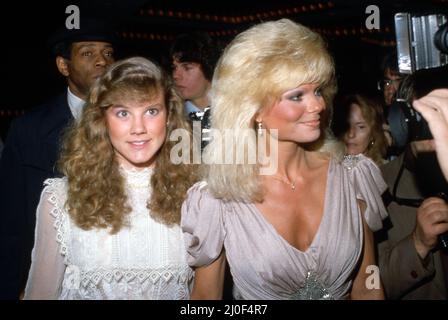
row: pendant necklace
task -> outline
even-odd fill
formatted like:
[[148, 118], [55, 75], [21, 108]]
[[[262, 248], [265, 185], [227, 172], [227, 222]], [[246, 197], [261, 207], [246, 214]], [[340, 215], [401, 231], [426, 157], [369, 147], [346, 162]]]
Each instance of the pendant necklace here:
[[294, 182], [288, 182], [290, 181], [285, 178], [283, 178], [275, 176], [269, 176], [271, 177], [286, 184], [290, 187], [292, 191], [295, 191], [296, 187], [296, 180], [292, 181]]

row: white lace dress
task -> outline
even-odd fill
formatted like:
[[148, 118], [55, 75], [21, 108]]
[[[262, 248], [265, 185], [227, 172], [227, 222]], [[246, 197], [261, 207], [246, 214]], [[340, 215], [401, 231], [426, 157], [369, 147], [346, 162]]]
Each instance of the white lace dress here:
[[67, 179], [47, 179], [37, 211], [35, 243], [32, 255], [32, 263], [25, 292], [25, 299], [188, 299], [194, 272], [188, 267], [180, 226], [169, 227], [151, 218], [145, 205], [151, 192], [149, 181], [153, 170], [147, 169], [142, 171], [122, 170], [125, 177], [129, 203], [133, 209], [129, 216], [130, 227], [123, 227], [116, 235], [111, 235], [108, 229], [97, 229], [85, 231], [77, 227], [71, 219], [64, 207], [67, 193]]

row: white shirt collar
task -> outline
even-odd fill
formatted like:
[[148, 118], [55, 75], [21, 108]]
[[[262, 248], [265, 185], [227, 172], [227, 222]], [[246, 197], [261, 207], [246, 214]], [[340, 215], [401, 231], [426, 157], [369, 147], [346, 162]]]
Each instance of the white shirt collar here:
[[185, 100], [184, 107], [185, 113], [187, 116], [192, 112], [198, 112], [203, 111], [203, 110], [199, 108], [193, 103], [189, 100], [187, 100], [186, 102]]
[[86, 102], [71, 92], [70, 88], [68, 86], [67, 94], [67, 98], [69, 107], [73, 116], [76, 120], [79, 120], [81, 116], [82, 110]]

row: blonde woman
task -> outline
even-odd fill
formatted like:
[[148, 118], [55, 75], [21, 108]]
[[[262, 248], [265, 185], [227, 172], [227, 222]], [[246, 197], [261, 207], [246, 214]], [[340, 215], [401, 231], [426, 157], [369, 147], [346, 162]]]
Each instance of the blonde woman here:
[[367, 267], [375, 265], [371, 230], [379, 229], [386, 214], [380, 195], [385, 186], [378, 169], [372, 161], [362, 156], [348, 163], [341, 163], [327, 153], [314, 151], [324, 129], [327, 105], [335, 91], [333, 62], [321, 37], [309, 29], [286, 19], [259, 24], [238, 35], [227, 47], [217, 66], [212, 83], [212, 130], [229, 129], [237, 135], [244, 129], [253, 131], [252, 139], [268, 135], [277, 141], [278, 155], [278, 168], [273, 175], [259, 175], [262, 164], [219, 164], [221, 141], [214, 138], [204, 152], [210, 164], [204, 181], [192, 187], [182, 208], [182, 226], [188, 254], [188, 263], [195, 268], [195, 279], [192, 299], [221, 299], [222, 293], [224, 268], [227, 259], [234, 281], [234, 297], [238, 299], [382, 299], [383, 293], [378, 275], [376, 285], [368, 288], [365, 281], [372, 271]]
[[169, 157], [173, 143], [167, 139], [174, 128], [189, 128], [183, 117], [182, 103], [158, 66], [143, 58], [136, 57], [117, 62], [93, 85], [81, 120], [67, 134], [60, 162], [61, 171], [66, 177], [46, 180], [37, 211], [36, 239], [32, 257], [32, 264], [25, 292], [25, 299], [188, 299], [193, 274], [186, 262], [180, 227], [180, 208], [188, 189], [195, 180], [194, 168], [183, 165], [173, 165]]

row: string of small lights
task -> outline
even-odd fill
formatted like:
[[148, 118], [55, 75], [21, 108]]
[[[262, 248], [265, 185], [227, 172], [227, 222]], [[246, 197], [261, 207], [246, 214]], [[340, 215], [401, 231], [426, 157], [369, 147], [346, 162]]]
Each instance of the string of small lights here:
[[[392, 29], [389, 27], [382, 28], [378, 30], [376, 29], [368, 29], [361, 27], [337, 27], [333, 28], [310, 28], [323, 35], [327, 36], [336, 37], [340, 37], [361, 36], [371, 34], [382, 34], [386, 35], [392, 33]], [[124, 31], [119, 33], [118, 32], [118, 36], [124, 39], [135, 40], [147, 40], [168, 41], [172, 41], [176, 36], [168, 34], [151, 33], [135, 31]], [[233, 29], [231, 30], [210, 31], [206, 32], [212, 37], [224, 37], [235, 36], [243, 30]]]
[[264, 19], [282, 17], [292, 15], [296, 15], [300, 13], [323, 11], [334, 7], [336, 5], [331, 1], [326, 2], [321, 2], [314, 4], [302, 5], [289, 8], [279, 9], [260, 12], [245, 15], [231, 16], [226, 16], [207, 14], [206, 13], [177, 11], [164, 9], [156, 9], [154, 8], [142, 9], [138, 12], [140, 16], [177, 18], [192, 20], [221, 22], [233, 24], [236, 24], [254, 21]]
[[23, 115], [25, 112], [25, 110], [18, 110], [4, 109], [0, 109], [0, 117], [17, 117]]
[[[178, 11], [170, 9], [144, 8], [139, 11], [140, 16], [152, 17], [175, 18], [185, 20], [191, 20], [226, 23], [236, 27], [223, 30], [206, 31], [211, 37], [220, 38], [232, 37], [244, 30], [244, 25], [238, 26], [236, 25], [246, 22], [255, 22], [259, 20], [264, 20], [295, 15], [308, 12], [318, 12], [336, 7], [332, 1], [320, 2], [312, 4], [307, 4], [286, 8], [251, 13], [251, 14], [233, 16], [225, 15], [217, 15], [199, 12]], [[374, 35], [386, 35], [392, 33], [391, 28], [387, 26], [378, 30], [374, 29], [370, 30], [364, 27], [342, 27], [339, 26], [331, 28], [311, 28], [314, 30], [328, 37], [362, 37], [371, 34]], [[133, 31], [123, 31], [118, 35], [123, 39], [148, 41], [173, 41], [176, 35], [153, 32]], [[370, 39], [372, 43], [385, 40]], [[448, 0], [438, 0], [441, 1], [448, 1]]]
[[385, 47], [389, 47], [396, 46], [396, 41], [394, 40], [379, 40], [363, 37], [361, 37], [360, 40], [364, 42], [380, 46]]

